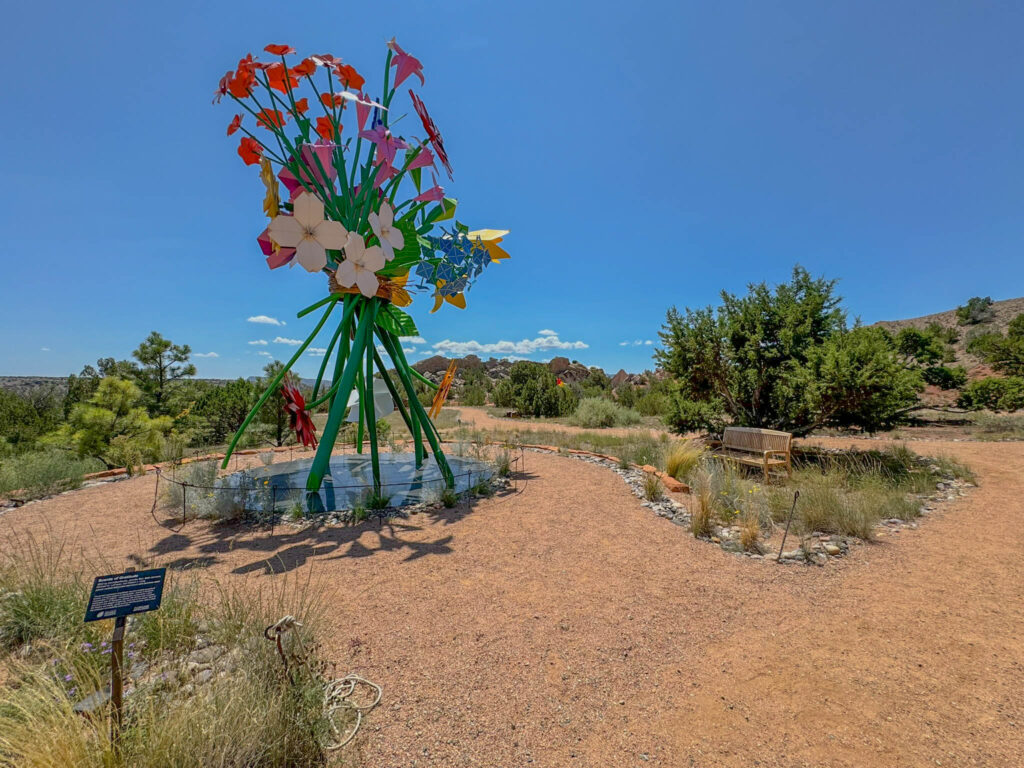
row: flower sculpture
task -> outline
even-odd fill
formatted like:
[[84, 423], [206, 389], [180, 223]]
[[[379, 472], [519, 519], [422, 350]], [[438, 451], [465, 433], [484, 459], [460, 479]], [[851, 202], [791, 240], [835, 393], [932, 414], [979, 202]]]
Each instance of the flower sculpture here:
[[[381, 96], [375, 98], [367, 91], [365, 78], [352, 66], [329, 54], [312, 55], [290, 65], [291, 45], [268, 45], [264, 50], [276, 59], [265, 62], [249, 54], [220, 80], [214, 102], [229, 98], [242, 110], [231, 119], [226, 135], [241, 134], [237, 152], [246, 165], [258, 165], [266, 191], [262, 207], [270, 223], [256, 239], [270, 269], [298, 263], [304, 270], [325, 275], [329, 295], [298, 313], [299, 317], [322, 310], [316, 326], [266, 390], [228, 446], [225, 467], [242, 433], [278, 387], [302, 444], [317, 448], [306, 486], [309, 507], [320, 504], [318, 492], [329, 469], [330, 457], [346, 414], [358, 424], [358, 446], [362, 446], [364, 429], [368, 434], [375, 489], [380, 490], [375, 406], [386, 389], [413, 437], [417, 467], [426, 459], [426, 442], [448, 485], [454, 485], [437, 430], [415, 393], [414, 379], [438, 389], [408, 364], [399, 337], [419, 335], [414, 321], [402, 308], [412, 305], [414, 292], [432, 291], [435, 312], [446, 303], [464, 309], [468, 289], [487, 266], [509, 257], [500, 245], [507, 230], [472, 230], [454, 219], [457, 203], [437, 181], [437, 161], [452, 180], [452, 167], [440, 133], [421, 98], [411, 89], [406, 90], [425, 135], [394, 134], [390, 124], [399, 87], [411, 78], [425, 84], [422, 63], [392, 40], [387, 45]], [[336, 309], [341, 315], [328, 344], [308, 404], [286, 375], [323, 329]], [[318, 444], [309, 411], [326, 402], [329, 414]], [[377, 349], [378, 342], [395, 367], [392, 375]], [[320, 391], [329, 367], [332, 372], [329, 388]]]

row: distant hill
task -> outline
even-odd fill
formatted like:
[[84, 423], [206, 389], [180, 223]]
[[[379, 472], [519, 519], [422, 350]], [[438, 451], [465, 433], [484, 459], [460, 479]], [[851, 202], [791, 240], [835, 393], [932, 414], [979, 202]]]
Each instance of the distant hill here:
[[[514, 361], [490, 357], [486, 362], [473, 354], [462, 358], [448, 358], [436, 355], [414, 363], [412, 367], [427, 378], [435, 382], [439, 382], [453, 359], [457, 363], [456, 380], [460, 380], [465, 371], [481, 369], [489, 379], [497, 381], [507, 378]], [[556, 357], [546, 364], [553, 374], [567, 383], [582, 382], [590, 374], [591, 368], [576, 360], [571, 360], [565, 357]], [[641, 374], [628, 374], [624, 369], [610, 376], [614, 388], [627, 383], [642, 383], [646, 378]], [[603, 369], [595, 368], [603, 373]]]
[[1009, 322], [1024, 311], [1024, 297], [994, 302], [991, 307], [994, 317], [991, 322], [968, 325], [959, 325], [955, 309], [915, 318], [891, 321], [879, 321], [876, 325], [886, 328], [893, 333], [897, 333], [902, 329], [908, 327], [923, 329], [933, 323], [937, 323], [943, 327], [955, 329], [959, 335], [958, 340], [952, 345], [956, 356], [955, 364], [964, 365], [971, 379], [992, 375], [992, 371], [983, 361], [967, 352], [966, 348], [969, 338], [979, 333], [994, 332], [1005, 333]]

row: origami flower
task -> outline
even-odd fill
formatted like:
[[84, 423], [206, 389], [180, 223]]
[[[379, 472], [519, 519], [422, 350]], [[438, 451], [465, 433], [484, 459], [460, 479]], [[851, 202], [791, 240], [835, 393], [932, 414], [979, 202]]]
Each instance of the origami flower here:
[[283, 247], [274, 242], [270, 235], [268, 226], [258, 237], [257, 240], [262, 252], [266, 257], [267, 264], [270, 269], [275, 269], [292, 262], [296, 252], [296, 249], [292, 247]]
[[429, 140], [434, 146], [438, 156], [443, 164], [450, 179], [453, 180], [453, 173], [443, 142], [440, 132], [427, 111], [424, 103], [423, 103], [410, 88], [409, 92], [414, 108], [420, 118]]
[[266, 72], [268, 79], [268, 83], [270, 87], [283, 93], [287, 94], [290, 89], [294, 90], [298, 85], [298, 80], [286, 66], [278, 61], [266, 67]]
[[[329, 117], [323, 116], [316, 117], [316, 132], [325, 140], [329, 140], [333, 138], [334, 132], [334, 123]], [[340, 133], [342, 129], [341, 124], [338, 124], [338, 132]]]
[[237, 152], [247, 166], [259, 163], [262, 156], [263, 148], [259, 142], [250, 137], [242, 137]]
[[394, 164], [396, 153], [398, 149], [407, 149], [408, 145], [400, 138], [393, 136], [390, 131], [383, 124], [371, 129], [360, 131], [359, 136], [361, 138], [367, 139], [375, 144], [378, 152], [386, 161], [389, 166]]
[[370, 212], [368, 220], [372, 230], [380, 242], [380, 246], [384, 254], [385, 262], [390, 262], [395, 256], [394, 250], [404, 248], [404, 237], [402, 231], [393, 226], [394, 216], [393, 211], [388, 202], [381, 203], [379, 212]]
[[365, 79], [351, 66], [338, 63], [332, 68], [342, 84], [357, 91], [361, 89], [365, 83]]
[[335, 274], [335, 278], [339, 285], [346, 287], [357, 286], [361, 294], [369, 298], [374, 297], [378, 291], [379, 283], [375, 272], [384, 267], [385, 261], [381, 248], [377, 246], [366, 247], [363, 238], [355, 233], [350, 233], [344, 246], [345, 258], [338, 267]]
[[316, 63], [310, 58], [306, 58], [299, 64], [289, 70], [291, 75], [297, 77], [304, 76], [310, 78], [316, 69]]
[[284, 247], [292, 247], [296, 249], [296, 259], [308, 272], [315, 272], [323, 269], [327, 264], [326, 249], [339, 250], [346, 246], [348, 233], [340, 222], [325, 220], [323, 203], [311, 193], [303, 192], [294, 201], [294, 216], [278, 215], [272, 220], [269, 227], [269, 233], [275, 242]]
[[[324, 187], [332, 186], [333, 182], [337, 175], [337, 170], [333, 161], [334, 144], [329, 142], [312, 145], [306, 144], [300, 149], [303, 162], [299, 165], [303, 180], [309, 187], [314, 185], [313, 179]], [[278, 174], [279, 178], [293, 196], [304, 186], [289, 168], [285, 167]], [[307, 173], [304, 169], [308, 169], [312, 173]]]
[[446, 281], [442, 280], [438, 280], [434, 298], [435, 302], [434, 307], [429, 311], [432, 313], [436, 312], [441, 306], [443, 302], [449, 303], [461, 309], [466, 309], [466, 303], [464, 295], [462, 292], [454, 293], [445, 290]]
[[316, 448], [317, 444], [314, 424], [309, 414], [305, 409], [304, 399], [300, 391], [291, 382], [287, 377], [282, 384], [280, 390], [285, 402], [283, 408], [289, 415], [292, 429], [295, 430], [298, 439], [304, 446]]
[[406, 53], [397, 43], [393, 37], [387, 44], [388, 48], [395, 53], [391, 65], [396, 67], [396, 72], [395, 87], [399, 86], [405, 79], [414, 73], [420, 80], [422, 85], [426, 83], [422, 73], [423, 68], [421, 62], [414, 57]]
[[278, 110], [263, 109], [257, 116], [257, 125], [269, 129], [276, 127], [281, 127], [286, 123], [286, 118], [282, 112]]
[[434, 158], [430, 150], [423, 146], [422, 146], [405, 168], [409, 170], [426, 167], [434, 164]]
[[471, 241], [485, 249], [493, 262], [497, 262], [503, 259], [510, 258], [510, 255], [499, 246], [504, 236], [508, 234], [509, 230], [501, 230], [484, 229], [467, 232], [467, 235]]
[[227, 129], [227, 135], [229, 136], [233, 134], [240, 128], [241, 124], [242, 117], [240, 114], [236, 114], [233, 118]]
[[437, 179], [432, 175], [434, 182], [434, 186], [412, 199], [415, 201], [422, 202], [439, 201], [444, 199], [444, 189], [437, 184]]
[[391, 278], [389, 286], [391, 297], [391, 302], [397, 307], [405, 307], [412, 304], [413, 300], [406, 287], [409, 276], [408, 270], [402, 275]]
[[272, 44], [266, 46], [263, 50], [274, 55], [279, 55], [294, 54], [296, 49], [288, 45], [280, 45]]
[[266, 189], [266, 193], [263, 205], [264, 211], [268, 217], [272, 219], [278, 215], [280, 199], [278, 183], [274, 175], [270, 161], [266, 158], [262, 158], [260, 164], [260, 179], [264, 184]]

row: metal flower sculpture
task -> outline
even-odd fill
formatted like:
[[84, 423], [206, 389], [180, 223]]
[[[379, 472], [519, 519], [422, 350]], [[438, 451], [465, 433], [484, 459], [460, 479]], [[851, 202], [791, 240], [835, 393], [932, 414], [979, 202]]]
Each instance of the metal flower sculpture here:
[[[409, 88], [408, 94], [425, 133], [424, 137], [394, 135], [389, 124], [399, 86], [412, 76], [425, 83], [422, 64], [392, 40], [388, 44], [381, 98], [375, 99], [365, 91], [366, 79], [350, 65], [329, 54], [313, 55], [289, 66], [293, 47], [269, 44], [264, 50], [278, 59], [263, 63], [250, 53], [220, 80], [214, 101], [228, 97], [243, 110], [232, 118], [226, 134], [242, 133], [237, 153], [247, 165], [258, 165], [266, 193], [262, 208], [271, 221], [256, 239], [270, 269], [295, 264], [326, 277], [328, 296], [297, 313], [299, 317], [321, 310], [319, 322], [263, 394], [229, 445], [224, 465], [257, 412], [280, 386], [300, 441], [317, 448], [306, 486], [310, 506], [316, 503], [343, 420], [358, 420], [358, 444], [367, 432], [375, 485], [381, 490], [375, 413], [389, 395], [412, 435], [417, 467], [426, 459], [425, 440], [449, 487], [454, 481], [436, 428], [415, 393], [414, 379], [438, 389], [408, 364], [399, 338], [418, 334], [413, 318], [401, 309], [413, 303], [411, 292], [432, 290], [435, 312], [445, 303], [465, 308], [467, 291], [486, 266], [509, 257], [499, 245], [507, 230], [472, 230], [454, 219], [457, 201], [447, 196], [436, 180], [436, 157], [451, 179], [451, 164], [438, 129], [420, 97]], [[318, 335], [336, 310], [342, 315], [332, 333], [308, 404], [285, 376]], [[329, 416], [318, 445], [308, 412], [326, 402]], [[393, 377], [377, 350], [378, 341], [395, 368]], [[330, 367], [330, 386], [321, 394], [321, 386]], [[430, 169], [430, 186], [424, 184], [423, 169]], [[286, 187], [288, 199], [282, 196], [278, 181]]]

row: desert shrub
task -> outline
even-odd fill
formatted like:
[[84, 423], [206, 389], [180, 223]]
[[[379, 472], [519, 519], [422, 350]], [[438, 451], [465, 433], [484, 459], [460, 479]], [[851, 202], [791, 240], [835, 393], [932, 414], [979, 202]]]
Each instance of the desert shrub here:
[[570, 387], [559, 386], [555, 377], [545, 365], [528, 361], [518, 361], [511, 366], [508, 378], [504, 380], [495, 388], [494, 401], [496, 406], [504, 408], [516, 408], [523, 416], [546, 417], [568, 416], [575, 409], [578, 399]]
[[506, 447], [497, 452], [494, 460], [495, 470], [499, 477], [508, 477], [511, 473], [511, 452]]
[[460, 394], [459, 400], [460, 404], [468, 406], [481, 406], [486, 405], [487, 399], [487, 393], [483, 386], [475, 385], [470, 385], [464, 386]]
[[640, 416], [637, 412], [604, 398], [598, 397], [587, 397], [580, 401], [570, 420], [575, 425], [587, 428], [622, 427], [636, 425], [640, 420]]
[[690, 440], [686, 440], [675, 444], [665, 456], [665, 470], [667, 474], [678, 480], [682, 480], [687, 477], [700, 462], [704, 452], [702, 447]]
[[443, 487], [438, 493], [438, 501], [446, 508], [453, 508], [459, 503], [459, 495], [453, 488]]
[[989, 377], [976, 380], [969, 383], [961, 392], [958, 403], [962, 407], [972, 410], [988, 409], [995, 411], [1010, 411], [1024, 408], [1024, 377], [1014, 376], [1005, 378]]
[[934, 366], [922, 369], [922, 375], [926, 383], [939, 387], [944, 390], [956, 389], [964, 386], [967, 382], [967, 374], [966, 369], [962, 366]]
[[0, 464], [0, 496], [15, 491], [23, 491], [19, 495], [29, 499], [39, 498], [80, 487], [85, 474], [104, 469], [104, 464], [93, 459], [80, 459], [58, 450], [47, 450], [24, 453], [5, 458]]
[[684, 433], [693, 431], [717, 434], [721, 434], [725, 424], [722, 413], [720, 400], [715, 399], [708, 401], [700, 401], [691, 399], [679, 393], [675, 393], [668, 398], [664, 420], [667, 426], [679, 433]]
[[982, 323], [991, 322], [994, 318], [994, 312], [992, 309], [993, 302], [991, 297], [971, 297], [965, 305], [959, 306], [956, 311], [957, 318], [960, 325], [973, 325]]
[[638, 396], [636, 399], [635, 409], [643, 416], [663, 417], [669, 411], [670, 405], [670, 398], [666, 393], [648, 391]]

